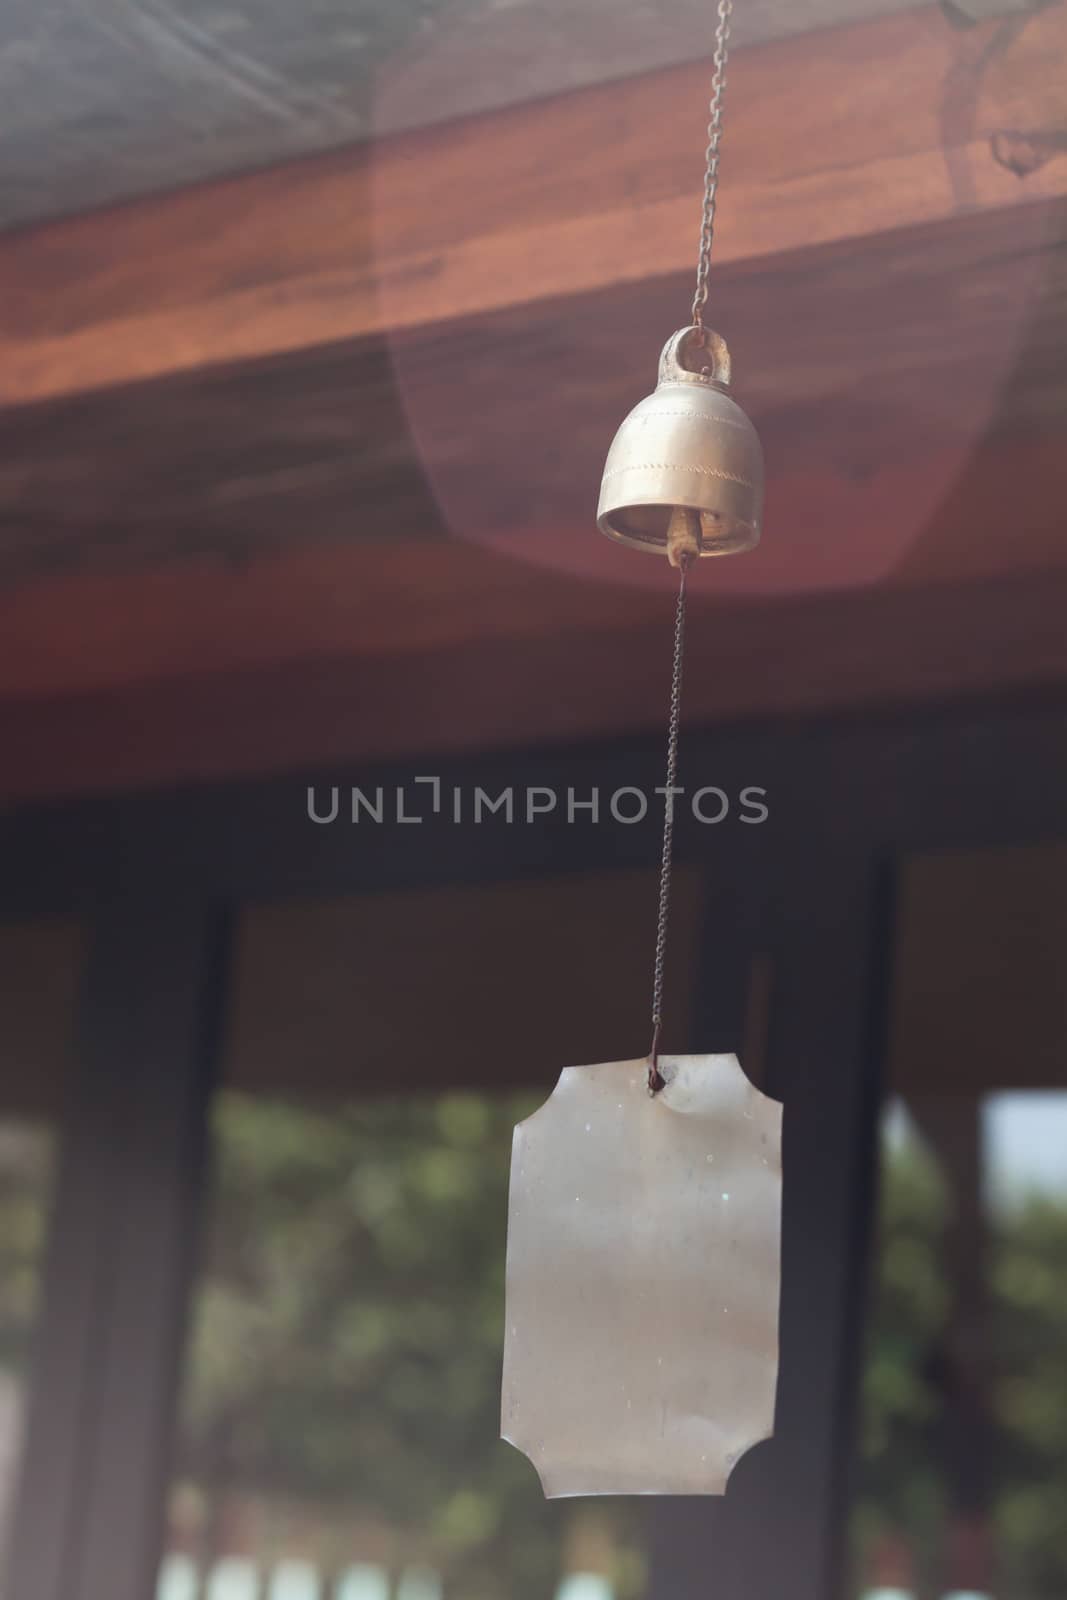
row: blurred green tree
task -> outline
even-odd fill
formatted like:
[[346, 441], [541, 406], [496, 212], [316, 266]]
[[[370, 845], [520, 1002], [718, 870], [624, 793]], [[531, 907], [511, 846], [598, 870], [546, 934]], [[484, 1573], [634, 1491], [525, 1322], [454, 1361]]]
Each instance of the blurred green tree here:
[[911, 1136], [884, 1143], [879, 1200], [879, 1248], [873, 1267], [861, 1393], [861, 1437], [858, 1488], [852, 1527], [858, 1573], [870, 1574], [876, 1566], [876, 1551], [903, 1538], [920, 1573], [931, 1566], [943, 1531], [944, 1494], [932, 1439], [940, 1414], [940, 1395], [929, 1371], [929, 1355], [945, 1325], [949, 1305], [942, 1245], [948, 1217], [948, 1201], [935, 1163], [919, 1140]]
[[[506, 1205], [511, 1126], [534, 1105], [530, 1100], [462, 1095], [324, 1108], [225, 1094], [218, 1101], [215, 1130], [216, 1170], [183, 1395], [178, 1472], [207, 1510], [206, 1539], [223, 1546], [227, 1503], [235, 1493], [310, 1511], [299, 1526], [304, 1551], [326, 1567], [359, 1557], [352, 1540], [376, 1526], [398, 1566], [422, 1561], [445, 1574], [448, 1592], [472, 1600], [543, 1600], [554, 1592], [566, 1553], [580, 1539], [601, 1559], [613, 1552], [613, 1583], [621, 1598], [641, 1593], [642, 1510], [631, 1502], [600, 1502], [588, 1526], [576, 1523], [589, 1508], [543, 1501], [530, 1463], [497, 1439]], [[933, 1569], [949, 1509], [936, 1446], [944, 1401], [931, 1357], [945, 1329], [950, 1283], [946, 1244], [952, 1202], [920, 1141], [904, 1138], [884, 1147], [879, 1241], [864, 1361], [861, 1464], [853, 1524], [859, 1573], [868, 1573], [878, 1544], [896, 1538], [915, 1554], [920, 1580]], [[1067, 1577], [1067, 1204], [1036, 1195], [993, 1217], [988, 1254], [993, 1379], [995, 1524], [1005, 1594], [1012, 1600], [1063, 1600]], [[30, 1362], [53, 1145], [47, 1131], [17, 1127], [0, 1133], [0, 1377], [19, 1388]]]
[[[894, 1544], [910, 1552], [921, 1593], [930, 1592], [945, 1541], [950, 1504], [938, 1443], [945, 1404], [936, 1361], [949, 1311], [952, 1266], [945, 1245], [953, 1202], [926, 1147], [914, 1136], [886, 1143], [881, 1178], [879, 1244], [874, 1270], [862, 1389], [862, 1442], [853, 1528], [857, 1574], [869, 1575], [877, 1568], [876, 1552]], [[987, 1255], [992, 1436], [990, 1440], [994, 1545], [1004, 1595], [1013, 1600], [1060, 1600], [1067, 1591], [1067, 1206], [1060, 1197], [1037, 1196], [997, 1210], [989, 1221]]]
[[997, 1368], [993, 1399], [999, 1437], [995, 1454], [997, 1531], [1006, 1588], [1012, 1595], [1043, 1600], [1059, 1600], [1067, 1591], [1067, 1205], [1036, 1193], [1000, 1219], [992, 1232], [990, 1259], [994, 1348]]
[[[354, 1559], [352, 1515], [390, 1530], [397, 1564], [424, 1563], [445, 1575], [447, 1591], [474, 1600], [542, 1600], [553, 1593], [578, 1507], [545, 1503], [531, 1464], [498, 1439], [507, 1188], [512, 1125], [536, 1102], [468, 1095], [323, 1109], [224, 1095], [217, 1109], [215, 1189], [203, 1276], [200, 1282], [181, 1432], [180, 1471], [200, 1486], [206, 1503], [221, 1509], [231, 1488], [314, 1506], [327, 1548], [312, 1552], [322, 1562]], [[619, 1596], [637, 1593], [639, 1517], [623, 1503], [605, 1509], [620, 1556], [612, 1577]]]

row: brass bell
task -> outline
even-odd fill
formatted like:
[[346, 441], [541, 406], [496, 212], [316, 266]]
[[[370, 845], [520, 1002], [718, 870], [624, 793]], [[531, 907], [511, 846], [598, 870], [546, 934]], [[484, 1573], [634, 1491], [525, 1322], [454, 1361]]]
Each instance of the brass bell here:
[[627, 415], [610, 446], [604, 471], [597, 516], [599, 530], [615, 540], [640, 549], [667, 554], [676, 566], [679, 552], [713, 557], [754, 548], [760, 538], [763, 494], [763, 456], [756, 429], [727, 391], [731, 373], [729, 350], [721, 335], [692, 325], [674, 334], [661, 352], [657, 388]]

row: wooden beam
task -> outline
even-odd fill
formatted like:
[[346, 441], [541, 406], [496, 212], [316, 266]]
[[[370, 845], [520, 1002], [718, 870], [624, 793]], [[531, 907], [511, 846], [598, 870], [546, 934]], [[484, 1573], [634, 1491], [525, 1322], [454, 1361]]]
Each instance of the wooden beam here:
[[[375, 148], [315, 159], [10, 236], [0, 247], [0, 402], [10, 405], [443, 320], [690, 270], [708, 67], [700, 62], [386, 141]], [[960, 31], [936, 5], [739, 51], [733, 64], [718, 253], [722, 262], [756, 261], [813, 244], [857, 238], [1067, 194], [1062, 84], [1067, 73], [1067, 7], [1056, 5], [1030, 16], [996, 20]]]
[[[0, 796], [11, 800], [354, 764], [390, 757], [424, 762], [458, 752], [641, 733], [661, 728], [668, 689], [670, 600], [664, 597], [656, 620], [626, 628], [547, 630], [530, 639], [483, 635], [452, 647], [377, 656], [319, 657], [267, 667], [129, 684], [122, 689], [0, 704], [0, 746], [6, 753]], [[1067, 578], [1036, 574], [960, 587], [868, 590], [848, 597], [814, 596], [775, 605], [728, 605], [710, 619], [694, 614], [687, 645], [685, 713], [691, 723], [802, 715], [1056, 691], [1067, 678]]]
[[[670, 608], [673, 578], [667, 564], [620, 552], [583, 520], [527, 528], [489, 548], [467, 539], [298, 540], [250, 560], [207, 555], [116, 570], [78, 568], [0, 587], [0, 701], [35, 701], [120, 690], [136, 684], [275, 669], [326, 660], [351, 662], [350, 671], [508, 640], [536, 651], [560, 635], [618, 638], [623, 631], [663, 627]], [[993, 441], [968, 464], [966, 453], [946, 449], [854, 479], [829, 464], [780, 474], [769, 484], [769, 534], [746, 573], [724, 575], [722, 563], [704, 563], [692, 580], [693, 616], [716, 640], [737, 623], [762, 629], [759, 556], [781, 591], [792, 573], [795, 591], [841, 588], [835, 568], [889, 591], [1012, 578], [1030, 572], [1053, 579], [1067, 567], [1061, 527], [1067, 468], [1061, 435]], [[851, 590], [836, 601], [833, 628], [854, 628], [858, 604]], [[719, 672], [714, 711], [726, 715], [743, 709], [744, 685], [736, 703]], [[891, 691], [894, 667], [872, 657], [869, 671]], [[1002, 657], [981, 666], [1011, 674], [1011, 664]], [[906, 647], [885, 637], [880, 644], [894, 655]], [[781, 593], [771, 606], [790, 603]]]
[[[393, 337], [343, 342], [239, 366], [215, 366], [150, 382], [0, 411], [0, 585], [16, 586], [0, 604], [0, 693], [39, 692], [9, 673], [16, 637], [28, 663], [45, 658], [53, 693], [64, 661], [74, 670], [77, 639], [92, 631], [91, 682], [120, 640], [143, 626], [151, 651], [144, 668], [157, 671], [175, 623], [164, 614], [168, 594], [192, 637], [201, 618], [213, 654], [233, 645], [232, 665], [249, 659], [243, 639], [258, 607], [285, 653], [309, 603], [307, 647], [353, 648], [344, 626], [404, 637], [433, 603], [436, 618], [497, 602], [497, 575], [473, 570], [474, 545], [604, 587], [666, 585], [657, 563], [613, 552], [593, 533], [592, 502], [610, 436], [631, 404], [650, 388], [662, 338], [685, 315], [690, 281], [674, 275], [597, 294], [539, 303]], [[760, 429], [768, 466], [767, 535], [755, 556], [714, 566], [715, 593], [777, 593], [869, 582], [904, 562], [942, 581], [1059, 563], [1065, 554], [1056, 516], [1067, 495], [1067, 456], [1057, 442], [1067, 402], [1067, 298], [1062, 225], [1040, 204], [844, 245], [804, 249], [754, 269], [734, 263], [716, 273], [716, 310], [734, 351], [737, 395]], [[52, 648], [42, 582], [67, 618], [66, 646]], [[285, 553], [295, 558], [277, 581], [277, 606], [263, 598]], [[552, 597], [531, 578], [530, 597], [547, 616]], [[426, 549], [447, 540], [469, 546], [453, 558]], [[955, 526], [943, 514], [950, 493], [960, 504]], [[81, 579], [84, 617], [68, 617]], [[577, 594], [556, 601], [574, 621]]]
[[[620, 552], [594, 533], [589, 505], [612, 426], [647, 384], [679, 284], [671, 277], [602, 297], [520, 308], [383, 344], [371, 340], [132, 387], [8, 411], [0, 431], [0, 675], [7, 792], [28, 795], [371, 756], [498, 745], [515, 738], [585, 737], [660, 725], [671, 578], [665, 564]], [[767, 534], [759, 551], [739, 562], [703, 564], [694, 579], [692, 650], [686, 698], [695, 719], [773, 715], [1045, 688], [1066, 678], [1061, 511], [1067, 492], [1063, 429], [1063, 257], [1038, 205], [880, 240], [811, 250], [750, 272], [734, 265], [719, 276], [718, 295], [769, 463]], [[517, 382], [508, 355], [531, 377]]]

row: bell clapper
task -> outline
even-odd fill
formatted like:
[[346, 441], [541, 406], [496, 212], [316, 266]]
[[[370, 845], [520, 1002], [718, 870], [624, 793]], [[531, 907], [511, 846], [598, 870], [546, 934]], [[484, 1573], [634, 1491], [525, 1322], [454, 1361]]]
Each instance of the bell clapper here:
[[666, 539], [667, 558], [673, 568], [680, 568], [685, 561], [699, 557], [702, 549], [701, 513], [688, 507], [674, 506], [671, 512]]

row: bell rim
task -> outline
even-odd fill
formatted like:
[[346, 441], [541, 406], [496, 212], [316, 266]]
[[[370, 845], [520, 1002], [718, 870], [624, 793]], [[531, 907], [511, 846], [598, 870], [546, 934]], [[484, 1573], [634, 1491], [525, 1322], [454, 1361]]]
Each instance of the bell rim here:
[[[735, 524], [735, 531], [718, 537], [711, 541], [705, 540], [699, 554], [700, 559], [712, 558], [744, 553], [758, 546], [762, 531], [759, 524], [745, 523]], [[667, 556], [667, 540], [645, 539], [619, 530], [610, 522], [614, 511], [606, 511], [597, 516], [597, 526], [600, 532], [613, 542], [649, 554]]]

